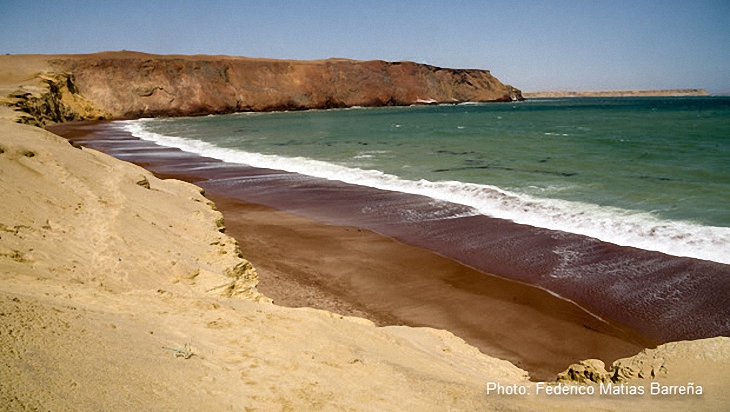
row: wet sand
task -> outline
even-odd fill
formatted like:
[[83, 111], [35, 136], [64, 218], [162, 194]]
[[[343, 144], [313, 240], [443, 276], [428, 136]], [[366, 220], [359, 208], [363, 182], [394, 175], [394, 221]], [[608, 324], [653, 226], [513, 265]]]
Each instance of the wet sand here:
[[[546, 234], [541, 230], [492, 219], [488, 223], [491, 235], [502, 243], [485, 243], [483, 230], [485, 223], [480, 217], [409, 221], [397, 212], [443, 208], [443, 213], [457, 215], [463, 212], [457, 205], [435, 205], [419, 197], [365, 189], [328, 181], [323, 183], [297, 175], [233, 165], [144, 142], [103, 124], [76, 124], [52, 129], [56, 133], [128, 161], [142, 165], [162, 177], [176, 177], [203, 186], [225, 216], [228, 233], [239, 240], [244, 256], [256, 266], [262, 279], [259, 289], [282, 305], [315, 307], [368, 318], [379, 323], [435, 327], [449, 330], [489, 355], [505, 359], [529, 371], [534, 379], [549, 379], [579, 359], [596, 358], [609, 362], [655, 344], [659, 339], [646, 327], [641, 334], [618, 323], [604, 313], [601, 320], [573, 303], [533, 286], [551, 282], [600, 302], [604, 290], [557, 280], [545, 274], [560, 264], [544, 250], [578, 242], [572, 235]], [[615, 254], [629, 265], [625, 249], [579, 239], [586, 248], [601, 248], [601, 257]], [[628, 318], [645, 322], [646, 313], [628, 311]], [[723, 265], [703, 264], [699, 266], [723, 270]], [[625, 313], [617, 309], [607, 314]]]
[[421, 248], [407, 245], [370, 231], [352, 227], [328, 225], [271, 208], [208, 194], [224, 214], [228, 233], [239, 240], [243, 254], [256, 266], [261, 280], [259, 290], [280, 305], [297, 307], [308, 306], [367, 318], [381, 325], [429, 326], [449, 330], [489, 355], [508, 360], [529, 371], [534, 379], [549, 379], [577, 358], [596, 357], [613, 360], [641, 348], [640, 344], [627, 341], [624, 331], [598, 320], [570, 303], [539, 289], [486, 274]]

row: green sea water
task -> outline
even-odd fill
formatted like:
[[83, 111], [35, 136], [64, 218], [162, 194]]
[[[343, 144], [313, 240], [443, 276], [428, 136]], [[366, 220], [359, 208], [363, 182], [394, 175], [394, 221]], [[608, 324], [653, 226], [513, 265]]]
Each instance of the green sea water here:
[[298, 112], [248, 113], [207, 117], [145, 120], [127, 123], [129, 130], [141, 137], [228, 161], [285, 170], [364, 185], [424, 195], [468, 205], [480, 213], [537, 226], [580, 233], [621, 244], [685, 255], [688, 248], [698, 249], [692, 256], [725, 262], [724, 254], [730, 255], [730, 97], [677, 97], [673, 98], [619, 98], [539, 99], [510, 103], [347, 109]]

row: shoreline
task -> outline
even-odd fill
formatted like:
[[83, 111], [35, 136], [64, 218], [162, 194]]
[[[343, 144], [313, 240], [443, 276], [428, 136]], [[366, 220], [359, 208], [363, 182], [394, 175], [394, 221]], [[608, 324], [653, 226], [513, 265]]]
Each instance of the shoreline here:
[[[4, 195], [0, 217], [0, 403], [4, 410], [179, 410], [181, 405], [190, 410], [306, 410], [317, 409], [379, 411], [409, 409], [434, 412], [448, 405], [452, 410], [506, 409], [514, 400], [484, 397], [484, 380], [529, 385], [526, 372], [505, 361], [488, 357], [445, 330], [398, 327], [379, 328], [365, 320], [307, 308], [295, 309], [274, 305], [257, 291], [258, 274], [243, 256], [235, 240], [220, 231], [221, 216], [196, 186], [181, 181], [161, 180], [142, 168], [96, 151], [73, 147], [64, 139], [36, 127], [0, 122], [0, 182]], [[539, 410], [540, 398], [520, 400], [522, 410]]]
[[[257, 268], [261, 281], [259, 289], [280, 305], [297, 307], [308, 306], [343, 314], [368, 318], [380, 325], [426, 326], [449, 330], [490, 356], [505, 359], [530, 372], [532, 379], [550, 380], [572, 363], [585, 358], [600, 358], [608, 363], [658, 343], [619, 324], [600, 320], [573, 303], [525, 282], [506, 279], [468, 266], [419, 246], [413, 246], [356, 225], [352, 226], [322, 221], [252, 201], [241, 201], [236, 193], [214, 184], [210, 171], [218, 178], [235, 177], [241, 170], [221, 167], [223, 163], [172, 149], [159, 147], [153, 151], [132, 149], [121, 158], [149, 169], [159, 177], [185, 180], [206, 188], [206, 194], [224, 214], [228, 234], [239, 240], [242, 252]], [[99, 136], [114, 134], [116, 139], [137, 139], [130, 136], [121, 136], [103, 123], [63, 124], [50, 129], [56, 133], [98, 150], [115, 152], [114, 143]], [[397, 278], [387, 275], [398, 272]]]
[[[197, 155], [136, 138], [117, 124], [110, 123], [99, 130], [100, 137], [89, 144], [116, 157], [150, 168], [157, 173], [177, 176], [196, 182], [207, 190], [223, 191], [230, 197], [279, 209], [331, 225], [356, 226], [379, 233], [407, 244], [427, 249], [485, 273], [535, 286], [576, 304], [600, 318], [609, 320], [638, 332], [640, 341], [655, 343], [730, 335], [730, 326], [726, 321], [729, 306], [726, 291], [730, 289], [730, 265], [691, 258], [684, 258], [636, 248], [620, 246], [577, 234], [540, 228], [482, 215], [464, 213], [466, 206], [433, 200], [428, 197], [378, 189], [276, 170], [252, 167]], [[411, 216], [454, 216], [447, 219], [415, 219]]]

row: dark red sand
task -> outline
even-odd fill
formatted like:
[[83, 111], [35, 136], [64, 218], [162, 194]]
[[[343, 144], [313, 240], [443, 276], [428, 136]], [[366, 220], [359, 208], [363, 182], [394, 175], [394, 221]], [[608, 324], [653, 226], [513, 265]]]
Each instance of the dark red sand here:
[[[143, 166], [162, 177], [174, 177], [201, 185], [225, 216], [228, 233], [238, 239], [244, 254], [260, 270], [261, 290], [281, 305], [309, 306], [367, 317], [381, 324], [401, 324], [448, 329], [488, 354], [512, 361], [530, 372], [533, 378], [549, 379], [575, 361], [594, 357], [609, 362], [660, 342], [730, 334], [730, 266], [614, 245], [578, 235], [541, 229], [483, 216], [453, 217], [469, 210], [462, 206], [440, 202], [424, 197], [380, 190], [284, 172], [229, 164], [139, 140], [110, 124], [73, 124], [57, 126], [51, 130], [84, 145]], [[430, 219], [436, 213], [450, 218]]]

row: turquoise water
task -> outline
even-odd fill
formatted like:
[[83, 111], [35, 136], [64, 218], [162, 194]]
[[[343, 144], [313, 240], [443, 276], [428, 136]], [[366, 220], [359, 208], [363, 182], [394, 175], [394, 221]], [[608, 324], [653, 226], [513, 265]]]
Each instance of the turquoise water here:
[[125, 126], [139, 137], [232, 162], [296, 172], [386, 189], [420, 194], [473, 206], [475, 212], [537, 226], [584, 234], [620, 244], [719, 261], [730, 262], [730, 216], [730, 98], [710, 97], [542, 99], [514, 103], [350, 109], [298, 112], [252, 113], [194, 118], [154, 119], [129, 122]]

